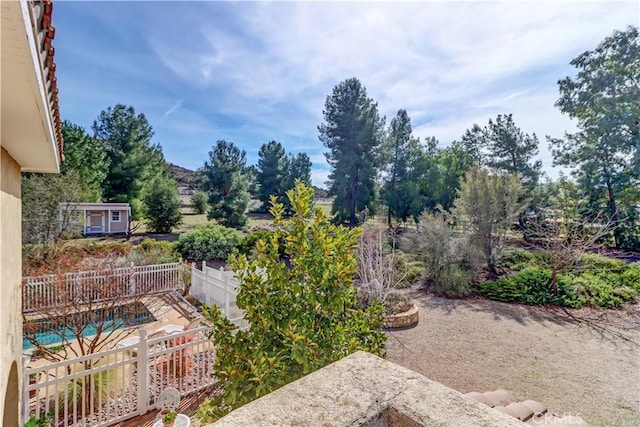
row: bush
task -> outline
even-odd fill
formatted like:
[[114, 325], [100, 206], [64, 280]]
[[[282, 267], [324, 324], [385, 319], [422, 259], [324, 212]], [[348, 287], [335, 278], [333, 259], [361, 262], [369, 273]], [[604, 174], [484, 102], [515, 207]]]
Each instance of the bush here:
[[[240, 282], [238, 287], [237, 306], [244, 311], [249, 326], [248, 330], [240, 330], [214, 306], [204, 308], [204, 315], [213, 323], [208, 336], [213, 337], [217, 352], [213, 368], [217, 375], [221, 392], [202, 403], [197, 415], [204, 421], [215, 420], [228, 412], [303, 376], [356, 351], [362, 350], [383, 356], [386, 335], [379, 329], [384, 317], [384, 307], [377, 300], [366, 310], [356, 309], [356, 289], [353, 281], [356, 271], [354, 248], [357, 242], [359, 230], [332, 225], [328, 217], [319, 208], [312, 214], [313, 190], [299, 183], [288, 194], [294, 214], [289, 220], [283, 220], [284, 206], [276, 203], [271, 210], [277, 228], [273, 239], [257, 244], [256, 259], [249, 262], [244, 255], [230, 257], [231, 265]], [[282, 244], [290, 264], [281, 263], [280, 251]]]
[[469, 284], [473, 274], [459, 265], [471, 257], [466, 239], [458, 238], [448, 223], [448, 218], [445, 213], [428, 214], [422, 213], [416, 234], [412, 239], [412, 250], [421, 255], [426, 274], [431, 283], [436, 294], [452, 297], [466, 296], [470, 291]]
[[622, 273], [628, 265], [622, 261], [596, 254], [586, 253], [581, 255], [578, 261], [578, 266], [581, 271], [594, 273], [596, 274], [604, 272]]
[[589, 305], [602, 308], [617, 308], [623, 305], [626, 301], [630, 301], [636, 295], [636, 291], [632, 288], [627, 286], [616, 286], [619, 278], [616, 274], [603, 274], [599, 275], [588, 272], [572, 277], [572, 284], [574, 291], [583, 304]]
[[192, 194], [190, 199], [193, 206], [192, 208], [195, 214], [203, 214], [207, 211], [208, 203], [208, 197], [206, 193], [202, 192], [196, 192]]
[[145, 212], [145, 222], [149, 230], [155, 233], [169, 233], [176, 227], [182, 223], [182, 216], [180, 210], [180, 201], [177, 192], [176, 182], [164, 177], [157, 177], [150, 182], [143, 200]]
[[178, 261], [180, 256], [176, 250], [176, 245], [168, 241], [161, 241], [149, 238], [145, 238], [138, 246], [134, 247], [131, 253], [131, 258], [135, 265], [145, 265], [169, 263]]
[[412, 306], [410, 299], [404, 295], [396, 293], [390, 293], [384, 301], [384, 305], [387, 315], [391, 315], [395, 314], [402, 313], [409, 310]]
[[268, 241], [273, 232], [268, 230], [258, 229], [245, 236], [240, 244], [238, 248], [240, 253], [248, 256], [252, 253], [255, 247], [258, 240]]
[[469, 295], [471, 291], [471, 281], [473, 277], [473, 273], [462, 266], [457, 265], [453, 265], [449, 271], [449, 275], [442, 278], [440, 282], [434, 284], [434, 292], [438, 295], [445, 296], [451, 298], [460, 298]]
[[626, 270], [620, 275], [621, 285], [633, 288], [638, 293], [640, 293], [640, 262], [636, 262], [628, 266]]
[[528, 266], [534, 261], [535, 257], [531, 252], [525, 249], [516, 247], [508, 247], [503, 253], [501, 260], [501, 264], [506, 267], [512, 270], [519, 271], [524, 269]]
[[517, 274], [507, 278], [502, 278], [496, 281], [490, 281], [477, 285], [477, 291], [479, 294], [495, 300], [506, 302], [518, 302], [523, 304], [536, 305], [552, 304], [556, 305], [572, 307], [579, 307], [582, 303], [576, 296], [572, 288], [570, 280], [566, 277], [561, 275], [557, 276], [557, 296], [552, 293], [552, 271], [535, 267], [528, 267]]
[[231, 253], [237, 249], [242, 239], [241, 233], [236, 230], [219, 225], [208, 224], [199, 227], [194, 230], [181, 234], [177, 244], [177, 250], [184, 258], [198, 261], [214, 259], [226, 260]]

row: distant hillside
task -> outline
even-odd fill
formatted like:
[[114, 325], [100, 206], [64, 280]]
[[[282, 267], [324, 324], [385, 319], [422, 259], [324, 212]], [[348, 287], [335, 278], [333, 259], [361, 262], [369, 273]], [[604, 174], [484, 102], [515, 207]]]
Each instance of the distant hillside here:
[[183, 187], [198, 188], [198, 176], [197, 172], [193, 171], [177, 165], [167, 162], [167, 166], [173, 175], [179, 186]]

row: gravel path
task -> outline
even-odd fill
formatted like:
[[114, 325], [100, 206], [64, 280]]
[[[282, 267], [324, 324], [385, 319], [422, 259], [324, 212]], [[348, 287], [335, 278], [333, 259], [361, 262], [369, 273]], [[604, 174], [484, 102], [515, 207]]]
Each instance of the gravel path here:
[[640, 426], [640, 304], [631, 305], [627, 309], [618, 311], [599, 311], [590, 309], [568, 310], [515, 305], [480, 299], [451, 300], [432, 296], [412, 289], [409, 293], [420, 308], [420, 322], [415, 328], [390, 332], [387, 347], [388, 359], [462, 392], [477, 391], [482, 392], [502, 388], [512, 391], [520, 400], [533, 399], [546, 404], [550, 411], [560, 415], [579, 415], [592, 426]]

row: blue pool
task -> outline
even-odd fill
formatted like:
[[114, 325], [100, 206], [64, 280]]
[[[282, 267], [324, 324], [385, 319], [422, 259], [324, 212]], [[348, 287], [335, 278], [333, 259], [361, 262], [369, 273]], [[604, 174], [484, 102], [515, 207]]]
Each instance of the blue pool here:
[[[31, 320], [29, 324], [24, 326], [23, 349], [29, 349], [34, 346], [26, 337], [27, 333], [35, 334], [37, 342], [43, 345], [54, 345], [60, 343], [64, 340], [71, 340], [75, 338], [74, 330], [82, 330], [82, 337], [96, 335], [96, 329], [102, 326], [102, 331], [106, 332], [151, 322], [156, 320], [141, 302], [116, 307], [106, 311], [100, 309], [78, 313], [68, 316], [62, 316], [55, 318]], [[71, 324], [79, 326], [76, 328], [65, 327]], [[70, 316], [78, 316], [70, 320]]]

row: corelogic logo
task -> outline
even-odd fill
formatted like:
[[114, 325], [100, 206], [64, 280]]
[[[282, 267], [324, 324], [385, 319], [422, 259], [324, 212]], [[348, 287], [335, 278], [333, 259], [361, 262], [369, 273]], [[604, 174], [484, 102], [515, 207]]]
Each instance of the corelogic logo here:
[[574, 414], [568, 413], [559, 414], [555, 413], [546, 413], [544, 414], [538, 415], [531, 418], [528, 422], [530, 425], [561, 426], [587, 426], [587, 425], [579, 413]]

